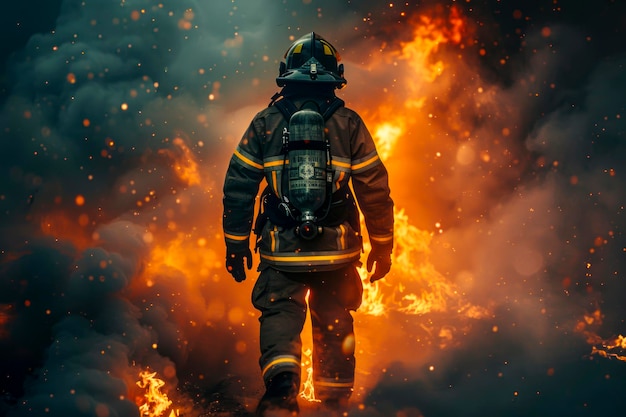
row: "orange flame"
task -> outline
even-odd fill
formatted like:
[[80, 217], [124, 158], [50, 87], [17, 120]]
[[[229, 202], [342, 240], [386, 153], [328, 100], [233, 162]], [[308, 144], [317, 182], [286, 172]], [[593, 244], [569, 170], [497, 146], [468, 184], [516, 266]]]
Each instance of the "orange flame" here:
[[[186, 233], [178, 232], [174, 238], [166, 239], [161, 239], [153, 237], [157, 242], [152, 248], [149, 261], [146, 266], [145, 275], [149, 287], [153, 285], [153, 277], [159, 274], [163, 269], [174, 268], [189, 273], [190, 276], [195, 276], [201, 279], [207, 279], [212, 272], [223, 267], [222, 261], [213, 250], [207, 247], [207, 238], [203, 237], [194, 238]], [[175, 224], [170, 224], [169, 228], [175, 230], [178, 228]]]
[[611, 352], [618, 349], [622, 351], [626, 349], [626, 336], [620, 335], [615, 338], [601, 341], [600, 347], [592, 346], [592, 350], [591, 355], [596, 354], [603, 357], [611, 359], [617, 359], [622, 361], [626, 361], [626, 355], [619, 353]]
[[309, 348], [303, 350], [302, 357], [302, 367], [304, 371], [306, 378], [302, 383], [301, 391], [299, 396], [305, 400], [311, 402], [319, 402], [320, 400], [316, 399], [315, 395], [313, 374], [312, 359], [312, 350]]
[[198, 164], [191, 150], [182, 138], [178, 137], [171, 141], [175, 147], [174, 149], [162, 149], [158, 152], [169, 157], [173, 160], [173, 166], [175, 174], [177, 175], [179, 179], [188, 185], [197, 185], [201, 182]]
[[590, 314], [585, 314], [582, 319], [576, 324], [576, 331], [584, 335], [587, 341], [592, 347], [591, 355], [596, 355], [610, 359], [617, 359], [621, 361], [626, 361], [626, 355], [622, 353], [626, 348], [626, 336], [621, 335], [606, 339], [597, 334], [596, 329], [603, 324], [603, 315], [600, 309], [598, 308]]
[[[442, 60], [437, 60], [433, 63], [433, 56], [437, 52], [441, 45], [449, 43], [457, 44], [461, 43], [465, 29], [465, 21], [461, 14], [460, 9], [453, 6], [450, 10], [450, 14], [447, 18], [435, 17], [423, 15], [418, 16], [418, 23], [414, 25], [413, 40], [410, 42], [403, 43], [401, 52], [399, 58], [407, 61], [413, 70], [413, 75], [419, 80], [424, 80], [427, 82], [434, 82], [439, 75], [443, 72], [446, 66]], [[421, 101], [416, 102], [409, 102], [409, 104], [418, 105], [417, 107], [421, 107]], [[419, 91], [414, 84], [408, 84], [409, 88], [413, 87], [413, 91]]]
[[[478, 319], [487, 317], [491, 314], [489, 308], [470, 304], [462, 299], [462, 293], [440, 273], [436, 269], [429, 258], [432, 233], [421, 230], [410, 224], [407, 216], [403, 210], [395, 213], [395, 225], [396, 248], [392, 257], [392, 270], [390, 274], [393, 280], [400, 283], [396, 286], [391, 286], [382, 281], [364, 285], [364, 291], [363, 302], [359, 312], [376, 316], [385, 315], [389, 309], [411, 315], [421, 315], [433, 312], [441, 312], [448, 311], [450, 306], [454, 306], [456, 312], [470, 318]], [[362, 267], [358, 269], [364, 283], [368, 275], [366, 269]]]
[[[162, 392], [161, 389], [165, 384], [163, 380], [156, 377], [156, 372], [143, 371], [139, 373], [140, 380], [136, 383], [138, 387], [146, 390], [142, 403], [138, 404], [141, 417], [162, 417], [172, 404], [166, 393]], [[171, 410], [169, 417], [177, 417], [179, 414], [176, 410]]]
[[[429, 104], [435, 96], [445, 97], [450, 83], [454, 81], [454, 70], [460, 55], [450, 53], [451, 46], [463, 48], [462, 42], [469, 32], [467, 21], [458, 8], [453, 7], [447, 12], [442, 9], [432, 10], [432, 16], [421, 15], [412, 21], [412, 38], [399, 44], [396, 51], [389, 52], [390, 44], [380, 45], [388, 53], [375, 55], [386, 61], [373, 64], [394, 67], [394, 87], [384, 91], [383, 103], [373, 103], [363, 115], [370, 127], [380, 156], [390, 171], [392, 191], [396, 191], [395, 234], [394, 251], [392, 255], [392, 268], [386, 279], [369, 284], [369, 275], [364, 267], [358, 269], [364, 284], [363, 300], [358, 312], [365, 336], [360, 338], [361, 368], [366, 376], [368, 366], [376, 366], [377, 358], [369, 353], [377, 350], [380, 336], [371, 326], [377, 324], [376, 317], [421, 316], [434, 313], [446, 313], [446, 320], [453, 319], [455, 323], [428, 321], [428, 325], [417, 322], [416, 326], [438, 341], [437, 346], [444, 348], [454, 343], [457, 331], [465, 331], [468, 320], [484, 320], [493, 316], [491, 301], [478, 305], [468, 301], [463, 289], [438, 270], [432, 258], [431, 247], [436, 232], [417, 228], [409, 215], [411, 207], [402, 206], [413, 203], [414, 185], [404, 182], [393, 184], [394, 178], [401, 178], [407, 171], [426, 174], [427, 166], [416, 166], [416, 157], [407, 157], [407, 153], [420, 147], [413, 138], [436, 136], [436, 132], [431, 132], [433, 115], [428, 111]], [[366, 238], [364, 244], [366, 257], [371, 247]], [[441, 226], [436, 224], [437, 233], [443, 233]], [[402, 199], [402, 193], [410, 199]]]
[[[447, 310], [450, 300], [454, 300], [458, 311], [463, 310], [468, 315], [479, 317], [488, 314], [487, 310], [479, 307], [467, 305], [460, 300], [460, 292], [439, 273], [429, 259], [429, 246], [433, 235], [429, 232], [421, 230], [411, 224], [404, 210], [400, 209], [395, 213], [396, 223], [395, 230], [396, 240], [393, 258], [392, 279], [401, 283], [392, 287], [384, 281], [365, 285], [363, 301], [360, 312], [377, 316], [386, 314], [389, 308], [407, 314], [419, 315], [431, 312]], [[452, 7], [447, 17], [420, 15], [413, 23], [412, 40], [400, 44], [399, 50], [391, 54], [392, 59], [396, 65], [399, 61], [406, 64], [406, 79], [402, 83], [406, 96], [398, 105], [379, 106], [373, 116], [373, 134], [381, 159], [388, 160], [393, 153], [398, 141], [406, 137], [409, 123], [414, 123], [414, 112], [423, 107], [427, 97], [426, 85], [434, 83], [444, 72], [448, 66], [437, 54], [443, 44], [461, 44], [466, 27], [465, 20], [458, 8]], [[365, 283], [368, 274], [362, 267], [359, 272]], [[370, 248], [366, 241], [366, 252]]]
[[385, 65], [407, 64], [407, 79], [402, 81], [405, 98], [393, 97], [393, 104], [378, 106], [373, 116], [374, 126], [373, 133], [380, 156], [384, 160], [390, 157], [398, 140], [406, 135], [407, 126], [414, 118], [413, 112], [424, 107], [426, 101], [425, 86], [434, 83], [444, 72], [448, 66], [442, 59], [435, 57], [441, 46], [447, 44], [460, 44], [466, 29], [465, 19], [457, 7], [451, 7], [448, 18], [419, 15], [413, 25], [413, 40], [401, 43], [398, 51], [391, 53], [391, 62]]

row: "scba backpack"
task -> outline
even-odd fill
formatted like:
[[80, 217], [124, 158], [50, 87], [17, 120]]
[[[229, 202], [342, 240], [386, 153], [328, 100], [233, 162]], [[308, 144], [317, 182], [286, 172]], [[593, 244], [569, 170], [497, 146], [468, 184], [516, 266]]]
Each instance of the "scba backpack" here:
[[332, 193], [333, 170], [330, 144], [324, 132], [324, 124], [336, 109], [344, 105], [343, 101], [335, 97], [320, 109], [316, 102], [307, 102], [299, 109], [285, 97], [274, 103], [289, 123], [289, 127], [284, 129], [282, 137], [283, 171], [281, 187], [283, 195], [279, 198], [269, 186], [262, 192], [260, 210], [255, 227], [255, 232], [262, 262], [285, 271], [314, 271], [335, 269], [358, 260], [362, 249], [358, 210], [351, 190], [346, 186]]

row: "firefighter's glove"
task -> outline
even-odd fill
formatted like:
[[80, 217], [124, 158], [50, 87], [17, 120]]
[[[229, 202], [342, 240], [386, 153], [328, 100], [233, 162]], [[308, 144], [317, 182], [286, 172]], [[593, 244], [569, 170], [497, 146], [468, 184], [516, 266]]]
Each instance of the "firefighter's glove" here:
[[375, 263], [376, 265], [373, 273], [369, 280], [372, 283], [381, 279], [391, 270], [391, 255], [393, 247], [392, 243], [388, 244], [372, 244], [372, 248], [370, 253], [368, 256], [366, 264], [368, 272], [371, 272]]
[[244, 258], [246, 258], [246, 263], [247, 269], [252, 269], [252, 255], [247, 240], [245, 245], [241, 244], [233, 245], [227, 245], [226, 262], [226, 270], [234, 277], [235, 281], [240, 282], [244, 281], [246, 279], [246, 275], [244, 265]]

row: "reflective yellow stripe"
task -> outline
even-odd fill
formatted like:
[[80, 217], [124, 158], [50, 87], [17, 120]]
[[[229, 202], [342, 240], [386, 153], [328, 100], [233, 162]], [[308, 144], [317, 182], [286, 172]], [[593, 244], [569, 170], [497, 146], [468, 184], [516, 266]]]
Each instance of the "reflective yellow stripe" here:
[[302, 47], [303, 47], [303, 43], [300, 43], [294, 47], [293, 53], [301, 53]]
[[233, 154], [243, 162], [250, 166], [255, 168], [261, 170], [263, 169], [263, 165], [261, 165], [255, 162], [241, 154], [238, 150], [235, 150]]
[[351, 167], [353, 171], [354, 170], [358, 170], [369, 165], [373, 163], [379, 159], [379, 157], [380, 156], [376, 155], [374, 156], [368, 160], [358, 164]]
[[293, 364], [297, 366], [298, 367], [302, 366], [301, 365], [298, 359], [294, 357], [288, 357], [285, 356], [277, 358], [269, 363], [263, 368], [262, 372], [262, 376], [264, 376], [268, 370], [272, 368], [274, 366], [281, 364]]
[[341, 171], [340, 172], [339, 176], [335, 184], [336, 189], [338, 190], [340, 188], [340, 184], [341, 182], [345, 176], [345, 172]]
[[389, 242], [393, 240], [393, 235], [383, 236], [374, 236], [370, 235], [370, 240], [378, 242], [383, 243]]
[[294, 254], [290, 256], [282, 256], [270, 255], [261, 253], [261, 257], [270, 261], [280, 262], [287, 263], [305, 263], [323, 261], [331, 261], [349, 259], [356, 256], [360, 256], [360, 249], [349, 253], [334, 255], [314, 255], [304, 256], [300, 254]]
[[323, 50], [325, 55], [329, 55], [334, 56], [335, 54], [335, 52], [334, 47], [325, 41], [320, 39], [320, 42], [323, 46]]
[[272, 171], [271, 175], [272, 183], [273, 184], [271, 184], [274, 191], [275, 195], [279, 196], [277, 185], [277, 173], [276, 171]]
[[238, 241], [244, 241], [248, 239], [250, 237], [247, 235], [243, 236], [239, 235], [235, 235], [226, 233], [224, 233], [225, 238]]
[[275, 235], [276, 231], [276, 226], [274, 229], [270, 231], [271, 244], [270, 245], [272, 251], [275, 251], [276, 249], [276, 239]]
[[334, 160], [332, 162], [333, 167], [334, 166], [340, 167], [348, 169], [352, 168], [351, 164], [349, 163], [342, 162]]
[[315, 386], [322, 387], [320, 386], [335, 388], [351, 388], [353, 387], [353, 383], [352, 381], [348, 382], [335, 382], [315, 380]]
[[340, 246], [339, 246], [342, 250], [346, 248], [346, 239], [345, 237], [346, 233], [346, 229], [344, 225], [343, 224], [339, 226], [339, 242]]
[[288, 159], [286, 160], [280, 160], [274, 161], [264, 162], [263, 167], [268, 168], [276, 167], [277, 166], [282, 166], [283, 164], [287, 165], [289, 164], [289, 160]]

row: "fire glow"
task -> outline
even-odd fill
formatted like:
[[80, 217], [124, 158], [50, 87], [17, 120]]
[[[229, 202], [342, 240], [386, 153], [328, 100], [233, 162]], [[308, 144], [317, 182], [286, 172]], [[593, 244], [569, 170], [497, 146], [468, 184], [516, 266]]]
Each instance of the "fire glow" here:
[[[490, 316], [489, 308], [472, 304], [464, 300], [461, 292], [440, 273], [436, 270], [429, 257], [432, 233], [415, 227], [404, 210], [400, 206], [396, 213], [396, 246], [393, 256], [393, 268], [387, 279], [370, 284], [368, 280], [369, 275], [364, 266], [358, 269], [364, 284], [363, 304], [356, 314], [361, 316], [384, 317], [391, 313], [412, 316], [420, 316], [435, 312], [451, 312], [470, 319], [482, 319]], [[413, 128], [408, 115], [423, 106], [429, 90], [425, 86], [436, 82], [449, 65], [441, 59], [433, 60], [440, 47], [448, 43], [459, 44], [465, 29], [462, 19], [457, 9], [453, 8], [448, 19], [421, 17], [414, 21], [413, 39], [402, 44], [400, 50], [392, 53], [390, 59], [406, 62], [410, 74], [406, 75], [406, 84], [411, 90], [401, 107], [402, 111], [396, 111], [392, 114], [386, 104], [365, 111], [369, 114], [368, 123], [374, 136], [382, 160], [390, 160], [399, 142], [405, 138], [408, 130]], [[154, 286], [154, 277], [164, 268], [172, 268], [190, 275], [199, 275], [208, 278], [211, 271], [220, 267], [218, 257], [198, 257], [198, 251], [202, 249], [188, 244], [189, 236], [179, 234], [178, 238], [165, 242], [158, 239], [158, 244], [154, 247], [149, 265], [144, 274], [146, 286]], [[313, 385], [312, 362], [308, 322], [303, 333], [303, 364], [301, 398], [312, 403], [317, 402]], [[197, 168], [181, 139], [174, 143], [179, 151], [175, 168], [182, 178], [197, 183], [196, 176]], [[449, 326], [444, 326], [435, 333], [448, 339], [454, 338]], [[365, 239], [365, 254], [369, 252], [369, 242]], [[174, 152], [168, 152], [168, 156], [173, 156]], [[367, 363], [360, 365], [367, 367]]]
[[[159, 213], [167, 222], [152, 215], [140, 240], [150, 248], [138, 279], [132, 282], [128, 292], [141, 301], [143, 294], [158, 289], [162, 279], [178, 280], [176, 292], [156, 294], [162, 299], [169, 297], [176, 300], [167, 311], [169, 318], [190, 333], [189, 328], [198, 329], [197, 333], [223, 324], [232, 334], [254, 322], [256, 317], [243, 307], [230, 307], [250, 302], [246, 293], [251, 287], [239, 287], [232, 291], [225, 284], [230, 278], [224, 270], [222, 259], [222, 238], [216, 225], [207, 225], [209, 216], [197, 216], [192, 227], [183, 218], [190, 206], [188, 196], [177, 195], [175, 204]], [[490, 320], [495, 314], [489, 300], [482, 302], [470, 301], [456, 280], [437, 269], [431, 246], [436, 233], [445, 234], [438, 221], [434, 231], [420, 229], [410, 209], [420, 201], [396, 199], [396, 237], [392, 270], [386, 279], [370, 285], [365, 267], [358, 268], [364, 284], [363, 303], [357, 313], [357, 355], [370, 350], [374, 338], [383, 339], [378, 332], [383, 319], [402, 317], [407, 322], [417, 322], [429, 314], [445, 312], [445, 317], [419, 325], [429, 334], [426, 344], [444, 349], [456, 341], [457, 333], [465, 331], [476, 320]], [[440, 117], [428, 105], [433, 91], [444, 89], [456, 64], [454, 54], [439, 54], [444, 47], [463, 48], [464, 42], [468, 42], [468, 20], [453, 6], [442, 16], [421, 15], [411, 21], [412, 39], [380, 46], [384, 53], [371, 65], [384, 65], [397, 68], [394, 85], [379, 102], [363, 101], [365, 120], [375, 138], [381, 159], [394, 171], [429, 168], [411, 166], [405, 161], [392, 163], [392, 158], [403, 156], [405, 143], [416, 137], [429, 137], [428, 121]], [[98, 233], [90, 233], [97, 219], [90, 209], [92, 201], [80, 195], [75, 198], [70, 210], [53, 210], [41, 217], [40, 227], [43, 234], [71, 241], [80, 249], [88, 248], [98, 240]], [[213, 172], [208, 174], [197, 160], [185, 134], [181, 133], [169, 142], [170, 146], [156, 152], [169, 164], [173, 178], [184, 188], [211, 189], [207, 184]], [[180, 407], [167, 395], [177, 387], [159, 378], [157, 372], [141, 371], [136, 386], [146, 392], [135, 400], [142, 417], [178, 417]], [[599, 311], [580, 320], [576, 328], [592, 347], [592, 355], [625, 361], [626, 337], [603, 338], [597, 335], [594, 326], [602, 323]], [[311, 350], [306, 339], [302, 362], [303, 372], [301, 398], [312, 403], [317, 402], [313, 386]], [[462, 165], [493, 162], [495, 153], [473, 148], [471, 144], [462, 144], [457, 150], [455, 160]], [[372, 359], [363, 354], [359, 359], [359, 385], [370, 386], [375, 383], [379, 369]], [[216, 359], [228, 363], [248, 352], [256, 342], [238, 335], [227, 357]], [[147, 212], [150, 205], [157, 208], [163, 195], [150, 191], [137, 201], [133, 216]], [[0, 311], [0, 338], [4, 337], [6, 324], [14, 313], [4, 306]], [[411, 195], [413, 184], [398, 181], [392, 184], [392, 190]], [[459, 123], [450, 129], [466, 139], [470, 128]], [[200, 283], [216, 291], [215, 299], [206, 299], [205, 288], [199, 291]], [[370, 248], [367, 238], [364, 243], [366, 256]], [[249, 275], [247, 286], [253, 280], [254, 268]], [[72, 75], [67, 81], [73, 84], [77, 79]], [[185, 16], [186, 25], [194, 16]], [[188, 343], [181, 335], [180, 345]], [[439, 366], [430, 365], [432, 373]], [[223, 300], [234, 298], [230, 305]], [[421, 337], [410, 334], [413, 341]], [[433, 183], [437, 173], [432, 171]], [[212, 88], [220, 88], [216, 81]]]
[[[483, 318], [489, 315], [489, 309], [467, 304], [461, 300], [460, 292], [439, 273], [428, 258], [432, 233], [413, 226], [406, 212], [397, 204], [395, 233], [396, 237], [392, 272], [389, 279], [400, 285], [387, 285], [383, 282], [367, 285], [367, 271], [361, 267], [360, 272], [365, 284], [364, 302], [359, 312], [376, 316], [385, 315], [390, 308], [411, 315], [422, 315], [431, 312], [447, 311], [450, 303], [455, 303], [456, 309], [476, 318]], [[451, 7], [447, 16], [434, 17], [421, 15], [414, 19], [412, 40], [403, 42], [398, 50], [390, 53], [390, 60], [402, 62], [406, 68], [403, 80], [398, 80], [409, 93], [394, 107], [384, 105], [370, 111], [373, 124], [372, 130], [382, 161], [390, 161], [398, 142], [411, 135], [410, 130], [417, 129], [419, 122], [415, 121], [415, 111], [424, 107], [430, 89], [427, 85], [435, 83], [451, 64], [446, 62], [436, 54], [446, 44], [460, 45], [466, 31], [466, 21], [457, 7]], [[366, 241], [366, 253], [370, 247]]]
[[[393, 268], [386, 280], [370, 284], [368, 280], [369, 275], [364, 266], [358, 269], [364, 284], [363, 302], [356, 315], [362, 317], [373, 317], [373, 321], [361, 320], [359, 332], [370, 333], [376, 326], [376, 319], [395, 314], [407, 316], [423, 316], [433, 313], [447, 313], [449, 322], [427, 331], [440, 341], [436, 345], [443, 349], [453, 341], [458, 326], [451, 323], [488, 319], [494, 316], [490, 305], [473, 304], [465, 299], [463, 291], [436, 269], [429, 256], [433, 232], [420, 229], [412, 224], [411, 219], [401, 205], [397, 203], [396, 220], [396, 244], [393, 256]], [[431, 17], [423, 15], [413, 21], [413, 40], [402, 42], [398, 49], [389, 53], [386, 59], [400, 63], [405, 70], [397, 82], [402, 84], [403, 98], [395, 107], [385, 102], [398, 102], [398, 97], [390, 95], [376, 107], [366, 107], [366, 120], [375, 139], [382, 161], [390, 161], [401, 142], [421, 129], [421, 125], [434, 115], [430, 113], [423, 114], [429, 94], [437, 82], [445, 82], [446, 71], [454, 70], [454, 63], [439, 55], [438, 51], [447, 44], [462, 47], [468, 30], [466, 18], [453, 6], [446, 17]], [[211, 271], [219, 267], [219, 258], [212, 257], [200, 267], [192, 260], [199, 248], [188, 248], [179, 238], [166, 243], [160, 243], [154, 251], [151, 266], [145, 275], [150, 276], [155, 265], [170, 266], [183, 271], [201, 271], [200, 275], [207, 277]], [[314, 391], [310, 342], [305, 333], [302, 366], [303, 379], [300, 396], [304, 400], [311, 403], [318, 402]], [[182, 178], [193, 183], [199, 183], [196, 166], [183, 143], [175, 142], [183, 158], [179, 158], [175, 168]], [[609, 352], [620, 344], [624, 348], [623, 339], [612, 342], [601, 342], [597, 338], [589, 342], [604, 348], [593, 347], [593, 354], [621, 359], [623, 357]], [[360, 359], [360, 366], [365, 368], [364, 373], [368, 375], [372, 372], [366, 359]], [[364, 243], [366, 254], [370, 248], [366, 238]], [[457, 126], [457, 130], [462, 131], [464, 126]], [[148, 285], [152, 285], [152, 279], [148, 278]]]

